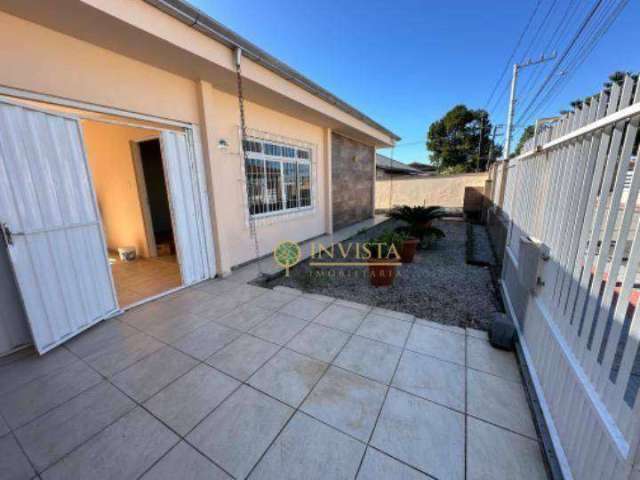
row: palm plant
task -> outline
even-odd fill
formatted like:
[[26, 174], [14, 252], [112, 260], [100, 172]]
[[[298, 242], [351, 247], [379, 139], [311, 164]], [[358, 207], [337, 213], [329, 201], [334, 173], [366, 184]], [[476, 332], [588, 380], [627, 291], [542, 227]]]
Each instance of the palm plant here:
[[421, 206], [412, 207], [405, 205], [403, 206], [394, 208], [389, 214], [392, 219], [404, 221], [411, 226], [416, 225], [425, 227], [429, 227], [433, 220], [443, 217], [447, 214], [441, 206], [431, 206], [427, 207]]
[[420, 247], [424, 249], [428, 248], [435, 241], [445, 236], [444, 232], [430, 224], [436, 219], [441, 218], [447, 214], [442, 207], [436, 206], [425, 207], [421, 206], [415, 207], [404, 206], [394, 208], [388, 215], [395, 220], [401, 220], [409, 225], [397, 227], [396, 231], [404, 233], [414, 238], [420, 239]]

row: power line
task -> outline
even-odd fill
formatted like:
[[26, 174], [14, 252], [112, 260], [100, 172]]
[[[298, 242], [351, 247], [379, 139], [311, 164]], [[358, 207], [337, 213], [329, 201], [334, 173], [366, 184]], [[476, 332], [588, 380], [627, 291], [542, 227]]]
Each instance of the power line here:
[[532, 38], [527, 48], [522, 56], [520, 63], [524, 63], [528, 54], [531, 50], [532, 46], [534, 45], [537, 40], [540, 33], [543, 29], [543, 27], [547, 27], [548, 25], [547, 21], [552, 11], [555, 7], [557, 3], [557, 0], [552, 0], [550, 7], [547, 11], [540, 24], [536, 32]]
[[563, 77], [557, 79], [544, 96], [536, 107], [525, 116], [523, 116], [519, 119], [519, 123], [526, 123], [542, 109], [555, 100], [565, 86], [586, 60], [602, 37], [606, 34], [620, 14], [627, 5], [629, 0], [622, 0], [616, 5], [614, 0], [603, 13], [601, 17], [591, 30], [590, 35], [570, 61], [567, 70], [568, 73]]
[[[559, 58], [542, 84], [535, 94], [533, 98], [526, 108], [524, 109], [519, 118], [521, 119], [526, 118], [525, 116], [531, 109], [541, 94], [557, 72], [560, 66], [569, 54], [593, 17], [600, 7], [603, 1], [604, 0], [597, 0], [585, 18], [577, 31]], [[518, 123], [521, 123], [520, 119]]]
[[[561, 41], [565, 34], [571, 18], [574, 18], [576, 11], [580, 5], [580, 2], [576, 3], [576, 0], [571, 0], [562, 14], [556, 27], [542, 51], [547, 52], [556, 51]], [[532, 91], [541, 76], [546, 70], [547, 65], [544, 65], [531, 74], [523, 86], [521, 97], [524, 98]]]
[[502, 72], [491, 93], [484, 108], [486, 111], [503, 79], [510, 66], [515, 54], [519, 47], [534, 18], [536, 15], [542, 0], [538, 0], [531, 15], [528, 20], [528, 21], [507, 61], [506, 62]]
[[621, 0], [617, 6], [613, 5], [611, 10], [608, 15], [603, 17], [601, 22], [594, 31], [591, 39], [583, 45], [577, 55], [573, 58], [569, 74], [556, 82], [540, 103], [523, 121], [526, 121], [538, 113], [541, 109], [545, 107], [555, 100], [569, 81], [587, 59], [600, 40], [609, 30], [615, 21], [622, 12], [629, 2], [629, 0]]

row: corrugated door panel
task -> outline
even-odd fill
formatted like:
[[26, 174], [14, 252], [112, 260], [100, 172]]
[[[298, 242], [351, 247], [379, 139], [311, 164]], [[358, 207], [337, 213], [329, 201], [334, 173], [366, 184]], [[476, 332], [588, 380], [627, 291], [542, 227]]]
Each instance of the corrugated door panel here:
[[190, 146], [191, 148], [195, 166], [194, 171], [196, 175], [196, 184], [199, 189], [199, 205], [201, 213], [201, 226], [205, 251], [207, 254], [205, 258], [207, 265], [207, 278], [216, 276], [216, 267], [215, 250], [213, 236], [209, 198], [207, 186], [207, 175], [204, 160], [202, 154], [200, 136], [198, 126], [192, 127], [192, 134]]
[[161, 134], [162, 146], [162, 153], [167, 173], [169, 190], [180, 265], [184, 284], [188, 285], [205, 279], [211, 276], [207, 246], [207, 230], [210, 226], [204, 214], [198, 173], [195, 164], [195, 157], [185, 134], [170, 131], [166, 131]]
[[8, 248], [29, 321], [34, 342], [39, 352], [43, 353], [116, 311], [117, 307], [104, 239], [83, 145], [80, 127], [76, 119], [0, 102], [0, 186], [1, 192], [0, 219], [14, 232], [13, 243]]

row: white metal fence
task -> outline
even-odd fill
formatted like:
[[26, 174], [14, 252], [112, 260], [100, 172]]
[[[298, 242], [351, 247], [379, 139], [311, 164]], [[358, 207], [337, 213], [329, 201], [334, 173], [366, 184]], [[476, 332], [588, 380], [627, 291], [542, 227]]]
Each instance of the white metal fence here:
[[[640, 254], [640, 228], [637, 221], [640, 172], [635, 168], [640, 117], [640, 90], [637, 79], [627, 76], [621, 84], [615, 84], [545, 128], [526, 144], [522, 154], [507, 162], [500, 162], [491, 170], [492, 198], [508, 229], [502, 276], [503, 291], [508, 310], [516, 321], [524, 354], [565, 475], [577, 479], [624, 478], [639, 477], [638, 442], [640, 438], [640, 402], [637, 397], [640, 384], [640, 309], [636, 308], [640, 287], [637, 283]], [[519, 250], [522, 237], [535, 237], [550, 248], [540, 274], [541, 284], [533, 291], [525, 289], [519, 281]]]

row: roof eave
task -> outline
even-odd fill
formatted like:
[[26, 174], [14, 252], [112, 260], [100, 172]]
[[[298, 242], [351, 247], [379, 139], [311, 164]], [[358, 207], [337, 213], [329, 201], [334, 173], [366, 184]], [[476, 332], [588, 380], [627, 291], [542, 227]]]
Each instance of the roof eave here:
[[311, 80], [221, 24], [199, 9], [182, 0], [143, 0], [148, 3], [215, 40], [231, 48], [240, 48], [246, 57], [284, 78], [366, 124], [388, 136], [395, 141], [399, 141], [401, 138], [369, 117], [323, 88]]

